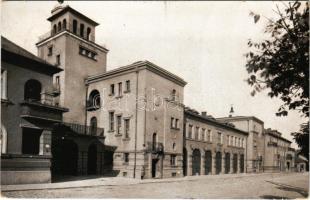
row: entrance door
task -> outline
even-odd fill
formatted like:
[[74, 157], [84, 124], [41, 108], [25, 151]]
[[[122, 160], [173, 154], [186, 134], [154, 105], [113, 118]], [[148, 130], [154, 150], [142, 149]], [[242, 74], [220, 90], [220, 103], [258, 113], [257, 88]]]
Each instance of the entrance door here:
[[152, 159], [152, 178], [155, 178], [157, 174], [156, 175], [157, 167], [158, 159]]
[[183, 175], [186, 176], [187, 176], [187, 152], [186, 148], [183, 148]]
[[230, 153], [225, 153], [225, 173], [228, 174], [230, 170]]
[[97, 170], [97, 148], [95, 144], [93, 144], [89, 146], [88, 151], [88, 164], [87, 173], [90, 175], [96, 174]]
[[237, 154], [234, 154], [233, 157], [233, 172], [236, 173], [237, 173]]
[[240, 172], [243, 173], [244, 171], [244, 155], [242, 155], [244, 154], [240, 155]]
[[207, 175], [212, 173], [212, 155], [211, 151], [206, 151], [205, 154], [205, 174]]
[[220, 174], [222, 166], [222, 157], [221, 152], [217, 152], [216, 155], [216, 174]]
[[195, 149], [193, 152], [192, 163], [192, 175], [200, 175], [201, 158], [201, 154], [199, 149]]

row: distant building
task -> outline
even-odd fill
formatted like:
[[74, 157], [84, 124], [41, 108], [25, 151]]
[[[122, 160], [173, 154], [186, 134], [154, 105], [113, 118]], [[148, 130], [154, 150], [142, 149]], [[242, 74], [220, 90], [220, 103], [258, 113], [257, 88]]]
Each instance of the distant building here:
[[51, 142], [52, 132], [54, 124], [62, 122], [62, 114], [69, 110], [65, 108], [59, 107], [57, 97], [59, 93], [58, 85], [53, 85], [52, 78], [53, 74], [58, 73], [63, 70], [55, 66], [51, 65], [10, 41], [3, 37], [1, 37], [1, 113], [1, 184], [11, 184], [47, 182], [51, 182]]
[[232, 116], [228, 117], [218, 118], [216, 119], [218, 120], [225, 123], [232, 123], [235, 127], [248, 133], [247, 143], [246, 162], [246, 172], [250, 173], [251, 172], [261, 172], [263, 171], [264, 149], [264, 134], [263, 136], [264, 128], [264, 122], [261, 120], [253, 116]]
[[265, 151], [264, 167], [264, 171], [267, 172], [272, 171], [270, 172], [289, 171], [294, 171], [295, 161], [295, 150], [290, 147], [291, 141], [290, 141], [286, 139], [281, 136], [282, 134], [276, 130], [273, 130], [269, 128], [264, 130], [265, 139], [265, 147], [264, 151]]

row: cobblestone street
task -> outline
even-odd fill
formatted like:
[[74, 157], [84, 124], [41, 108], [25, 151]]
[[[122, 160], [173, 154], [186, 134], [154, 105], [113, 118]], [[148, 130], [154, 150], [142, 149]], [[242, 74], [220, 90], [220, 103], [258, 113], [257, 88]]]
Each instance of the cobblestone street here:
[[[68, 198], [270, 198], [305, 198], [308, 196], [309, 178], [309, 173], [270, 173], [266, 174], [254, 174], [232, 175], [223, 175], [188, 177], [173, 179], [143, 180], [144, 181], [134, 180], [127, 180], [123, 178], [108, 178], [104, 179], [105, 185], [100, 185], [98, 181], [103, 179], [84, 180], [90, 185], [84, 185], [81, 187], [76, 186], [76, 184], [68, 182], [65, 184], [73, 186], [71, 188], [61, 189], [35, 189], [20, 191], [5, 191], [1, 194], [7, 197], [30, 198], [57, 198], [61, 197]], [[108, 184], [109, 180], [111, 180], [111, 184]], [[76, 183], [81, 183], [84, 181], [80, 181]]]

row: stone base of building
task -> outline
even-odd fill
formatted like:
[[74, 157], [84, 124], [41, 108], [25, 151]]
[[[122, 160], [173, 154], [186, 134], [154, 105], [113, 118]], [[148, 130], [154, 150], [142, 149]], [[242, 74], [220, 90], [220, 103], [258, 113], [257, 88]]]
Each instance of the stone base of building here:
[[21, 184], [44, 183], [50, 183], [51, 181], [50, 160], [50, 156], [33, 156], [5, 154], [1, 156], [1, 185]]

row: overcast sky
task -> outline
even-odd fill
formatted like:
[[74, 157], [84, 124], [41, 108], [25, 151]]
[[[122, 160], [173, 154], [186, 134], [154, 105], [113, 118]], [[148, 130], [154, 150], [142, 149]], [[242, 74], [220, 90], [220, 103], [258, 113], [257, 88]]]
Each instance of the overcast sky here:
[[[291, 140], [290, 132], [299, 130], [299, 126], [304, 120], [297, 111], [290, 111], [288, 117], [276, 117], [275, 113], [282, 102], [278, 99], [271, 99], [263, 92], [253, 97], [250, 95], [251, 89], [245, 81], [247, 74], [245, 67], [246, 60], [244, 54], [248, 51], [247, 46], [248, 39], [258, 40], [265, 37], [263, 32], [266, 22], [263, 18], [255, 25], [253, 19], [249, 14], [250, 10], [274, 19], [275, 15], [272, 10], [275, 6], [275, 2], [147, 2], [87, 2], [77, 1], [71, 2], [64, 2], [100, 24], [96, 29], [96, 42], [109, 48], [107, 66], [108, 70], [140, 60], [148, 60], [183, 78], [188, 83], [184, 89], [185, 104], [199, 111], [206, 111], [215, 117], [221, 117], [228, 116], [231, 104], [233, 104], [235, 115], [255, 116], [265, 122], [265, 128], [277, 129], [287, 138]], [[17, 2], [7, 1], [1, 1], [1, 27], [2, 35], [37, 55], [35, 44], [39, 36], [49, 31], [50, 24], [46, 19], [51, 15], [50, 11], [58, 3], [46, 1], [33, 2], [21, 1]]]

